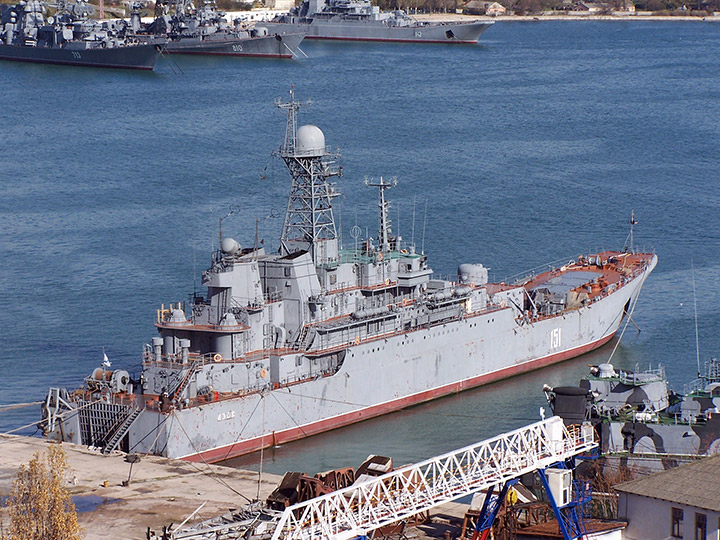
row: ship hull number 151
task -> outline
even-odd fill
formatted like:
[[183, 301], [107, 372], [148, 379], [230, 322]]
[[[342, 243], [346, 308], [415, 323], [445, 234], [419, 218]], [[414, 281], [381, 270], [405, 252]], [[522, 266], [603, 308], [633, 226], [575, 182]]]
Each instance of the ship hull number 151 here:
[[561, 346], [561, 328], [556, 328], [551, 331], [550, 339], [551, 343], [551, 348], [556, 349], [560, 348]]

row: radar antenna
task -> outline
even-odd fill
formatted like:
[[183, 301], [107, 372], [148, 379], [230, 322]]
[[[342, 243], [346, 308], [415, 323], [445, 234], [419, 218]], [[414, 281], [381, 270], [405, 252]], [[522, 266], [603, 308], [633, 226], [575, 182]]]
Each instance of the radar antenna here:
[[692, 275], [693, 295], [694, 315], [695, 327], [696, 354], [696, 357], [698, 378], [700, 378], [700, 353], [699, 344], [698, 321], [697, 309], [696, 288], [694, 270], [694, 263], [695, 262], [691, 261], [691, 271]]
[[275, 105], [281, 110], [287, 110], [288, 115], [284, 145], [281, 147], [280, 152], [281, 157], [285, 158], [285, 156], [294, 154], [296, 139], [296, 123], [297, 113], [301, 106], [308, 106], [312, 104], [311, 99], [304, 102], [295, 101], [294, 90], [294, 85], [290, 90], [290, 102], [284, 102], [280, 99], [276, 100]]
[[281, 253], [286, 255], [302, 251], [308, 251], [316, 265], [336, 261], [339, 255], [338, 238], [331, 201], [340, 194], [328, 179], [342, 174], [342, 167], [334, 167], [334, 159], [340, 157], [338, 153], [331, 154], [326, 150], [324, 135], [320, 129], [311, 125], [297, 127], [297, 112], [301, 106], [310, 104], [310, 102], [301, 103], [295, 100], [294, 89], [290, 89], [290, 102], [276, 101], [276, 105], [280, 110], [287, 111], [287, 123], [285, 139], [278, 153], [285, 163], [292, 178], [292, 182], [281, 237]]
[[630, 231], [627, 239], [626, 240], [626, 244], [623, 251], [630, 252], [634, 252], [634, 226], [638, 224], [634, 217], [634, 210], [631, 211], [630, 227]]
[[381, 252], [387, 252], [391, 250], [390, 242], [391, 236], [391, 221], [389, 217], [390, 202], [385, 199], [385, 190], [397, 186], [397, 177], [392, 177], [385, 181], [381, 176], [379, 182], [373, 182], [373, 180], [366, 177], [365, 184], [370, 187], [379, 187], [379, 201], [378, 205], [379, 211], [379, 233], [378, 238], [379, 248]]

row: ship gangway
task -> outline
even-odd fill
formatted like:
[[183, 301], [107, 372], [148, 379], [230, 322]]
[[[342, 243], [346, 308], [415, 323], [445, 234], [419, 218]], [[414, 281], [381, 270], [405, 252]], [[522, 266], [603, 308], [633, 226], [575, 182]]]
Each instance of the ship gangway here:
[[461, 449], [414, 464], [325, 495], [287, 507], [274, 530], [272, 540], [345, 540], [365, 536], [374, 530], [430, 510], [440, 505], [483, 490], [507, 484], [525, 474], [544, 469], [590, 451], [597, 446], [592, 426], [588, 424], [566, 427], [560, 417], [555, 416], [537, 423], [512, 431]]

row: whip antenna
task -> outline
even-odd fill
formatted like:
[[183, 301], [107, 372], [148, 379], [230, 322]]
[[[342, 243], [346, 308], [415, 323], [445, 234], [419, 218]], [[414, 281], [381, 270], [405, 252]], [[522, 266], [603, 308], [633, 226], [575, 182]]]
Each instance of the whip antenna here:
[[692, 261], [691, 264], [692, 279], [693, 289], [694, 312], [695, 326], [696, 353], [697, 371], [698, 377], [700, 377], [700, 358], [699, 343], [698, 324], [697, 307], [696, 294], [696, 290], [694, 272], [694, 264]]

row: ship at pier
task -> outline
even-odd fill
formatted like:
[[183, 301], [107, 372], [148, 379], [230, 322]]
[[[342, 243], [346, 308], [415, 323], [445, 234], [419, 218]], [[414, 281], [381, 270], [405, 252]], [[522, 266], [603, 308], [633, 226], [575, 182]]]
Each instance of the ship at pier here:
[[218, 10], [214, 0], [204, 0], [197, 8], [192, 0], [158, 0], [155, 5], [155, 17], [152, 23], [146, 24], [141, 21], [141, 2], [130, 3], [131, 14], [126, 32], [144, 43], [156, 44], [162, 48], [163, 52], [170, 54], [212, 55], [241, 57], [294, 58], [305, 35], [298, 33], [269, 34], [267, 28], [259, 26], [249, 29], [238, 19], [231, 22], [227, 21], [225, 12]]
[[190, 302], [162, 305], [154, 321], [158, 332], [142, 353], [142, 371], [136, 378], [127, 371], [98, 367], [78, 390], [51, 388], [43, 405], [42, 429], [49, 438], [102, 448], [107, 453], [117, 449], [196, 461], [215, 462], [308, 436], [562, 361], [602, 346], [613, 337], [623, 321], [635, 308], [643, 283], [656, 264], [657, 256], [628, 249], [588, 254], [512, 282], [490, 283], [486, 267], [478, 263], [460, 264], [456, 282], [434, 277], [426, 255], [392, 231], [386, 194], [396, 182], [380, 179], [365, 182], [378, 193], [379, 225], [374, 238], [361, 238], [359, 226], [352, 229], [353, 247], [342, 248], [332, 205], [339, 193], [335, 180], [341, 175], [337, 153], [327, 149], [323, 132], [314, 125], [297, 126], [298, 103], [292, 92], [290, 101], [276, 103], [288, 116], [285, 137], [278, 153], [288, 168], [292, 181], [278, 251], [271, 254], [258, 244], [254, 230], [246, 236], [250, 244], [244, 248], [235, 239], [224, 237], [202, 277], [205, 294], [194, 294]]
[[494, 22], [476, 20], [465, 22], [419, 22], [401, 10], [382, 12], [368, 0], [304, 0], [299, 6], [291, 9], [289, 13], [279, 15], [270, 21], [262, 23], [273, 32], [280, 33], [299, 32], [305, 34], [307, 39], [396, 42], [476, 44], [483, 32], [491, 26]]
[[4, 4], [0, 6], [0, 60], [49, 64], [123, 69], [152, 70], [161, 52], [162, 44], [148, 44], [126, 34], [123, 25], [117, 25], [111, 21], [97, 21], [89, 18], [90, 6], [86, 0], [80, 0], [71, 3], [61, 0], [52, 7], [57, 10], [54, 16], [45, 17], [49, 6], [38, 0], [28, 0], [13, 6]]

